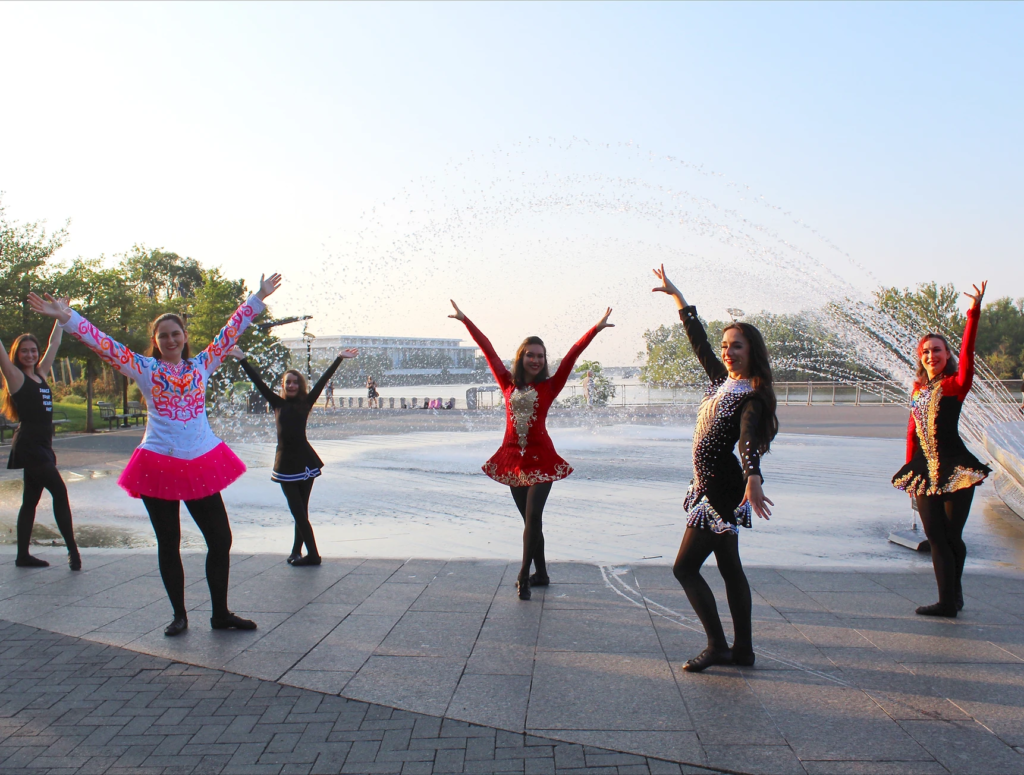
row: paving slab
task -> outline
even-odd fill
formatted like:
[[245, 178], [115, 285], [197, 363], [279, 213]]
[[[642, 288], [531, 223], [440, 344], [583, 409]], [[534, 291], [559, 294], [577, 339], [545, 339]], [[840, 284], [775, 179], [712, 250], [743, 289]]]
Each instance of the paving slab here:
[[[152, 554], [102, 552], [76, 575], [64, 568], [18, 569], [0, 553], [0, 609], [9, 620], [72, 637], [78, 651], [63, 646], [63, 658], [27, 654], [24, 639], [5, 648], [0, 677], [0, 769], [41, 762], [51, 769], [179, 766], [244, 771], [484, 771], [547, 772], [589, 767], [596, 771], [695, 772], [706, 766], [747, 773], [1016, 772], [1024, 744], [1024, 623], [1007, 608], [1024, 599], [1024, 579], [1018, 574], [968, 573], [966, 609], [956, 620], [938, 621], [914, 616], [915, 601], [935, 595], [931, 570], [894, 573], [751, 567], [756, 665], [751, 668], [716, 667], [696, 676], [680, 668], [707, 643], [704, 632], [667, 565], [551, 564], [552, 584], [524, 603], [514, 595], [515, 564], [491, 560], [337, 559], [314, 569], [291, 569], [280, 555], [239, 555], [232, 564], [231, 605], [260, 624], [254, 632], [214, 632], [208, 628], [209, 602], [202, 552], [184, 554], [191, 629], [178, 639], [161, 635], [170, 615]], [[396, 709], [381, 728], [347, 729], [342, 719], [320, 728], [316, 709], [280, 715], [256, 694], [263, 685], [277, 686], [275, 698], [301, 692]], [[53, 699], [100, 704], [61, 723], [82, 739], [31, 733], [17, 713], [46, 711], [27, 683], [6, 669], [11, 658], [47, 664]], [[476, 731], [458, 754], [438, 741], [428, 770], [422, 753], [384, 752], [384, 735], [412, 729], [398, 711]], [[140, 659], [175, 663], [178, 676], [159, 670], [96, 662], [113, 646]], [[133, 722], [112, 721], [129, 712], [121, 696], [128, 680], [138, 684], [136, 698], [157, 696], [165, 721], [139, 699]], [[723, 586], [714, 567], [706, 572], [728, 632], [731, 628]], [[175, 700], [192, 690], [205, 692], [203, 701], [179, 718]], [[517, 735], [522, 745], [497, 756], [499, 735]], [[550, 756], [525, 753], [534, 737], [552, 748]], [[149, 736], [169, 725], [177, 732], [150, 746]], [[90, 670], [90, 683], [67, 683], [78, 670]], [[257, 740], [260, 718], [277, 726]], [[238, 685], [215, 698], [210, 687], [231, 685]], [[81, 750], [98, 758], [78, 761]], [[216, 719], [231, 710], [228, 725]], [[310, 724], [297, 734], [291, 724]]]

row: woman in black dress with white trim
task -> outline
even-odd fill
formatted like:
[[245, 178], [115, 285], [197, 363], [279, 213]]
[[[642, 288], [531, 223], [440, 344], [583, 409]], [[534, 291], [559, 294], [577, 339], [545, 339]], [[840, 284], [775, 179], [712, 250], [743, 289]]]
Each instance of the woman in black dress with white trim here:
[[68, 549], [68, 562], [71, 570], [81, 570], [81, 557], [75, 541], [71, 511], [66, 486], [56, 466], [56, 457], [52, 447], [54, 428], [52, 417], [52, 393], [45, 377], [50, 371], [61, 342], [63, 329], [55, 324], [45, 352], [40, 358], [40, 343], [33, 334], [22, 334], [15, 339], [9, 355], [0, 343], [0, 365], [5, 381], [2, 412], [10, 419], [21, 423], [13, 435], [8, 469], [23, 469], [23, 498], [17, 521], [17, 549], [16, 566], [21, 567], [45, 567], [49, 563], [30, 554], [29, 547], [38, 503], [44, 489], [50, 491], [55, 521]]
[[[319, 396], [345, 358], [355, 358], [359, 353], [355, 348], [342, 351], [310, 391], [306, 379], [298, 370], [290, 369], [284, 373], [281, 394], [275, 393], [263, 380], [240, 348], [236, 347], [229, 353], [240, 360], [241, 365], [257, 389], [274, 409], [278, 441], [272, 479], [280, 483], [295, 522], [295, 533], [292, 551], [287, 561], [294, 566], [320, 565], [321, 561], [308, 515], [308, 505], [314, 479], [321, 474], [323, 463], [306, 438], [306, 425], [308, 417]], [[308, 554], [302, 557], [301, 550], [304, 543]]]
[[[751, 511], [768, 520], [772, 502], [763, 495], [759, 462], [777, 433], [776, 402], [768, 353], [761, 333], [751, 324], [734, 322], [724, 327], [719, 360], [693, 305], [688, 305], [679, 290], [667, 277], [663, 266], [653, 271], [663, 285], [652, 290], [673, 296], [693, 351], [711, 381], [700, 406], [693, 439], [693, 478], [683, 504], [689, 518], [673, 571], [708, 634], [708, 648], [684, 664], [684, 670], [697, 673], [715, 664], [753, 665], [755, 658], [752, 646], [751, 593], [739, 557], [738, 526], [752, 527]], [[728, 645], [712, 591], [699, 572], [711, 552], [715, 554], [717, 565], [724, 580], [735, 633], [732, 648]], [[738, 442], [739, 460], [732, 453]]]

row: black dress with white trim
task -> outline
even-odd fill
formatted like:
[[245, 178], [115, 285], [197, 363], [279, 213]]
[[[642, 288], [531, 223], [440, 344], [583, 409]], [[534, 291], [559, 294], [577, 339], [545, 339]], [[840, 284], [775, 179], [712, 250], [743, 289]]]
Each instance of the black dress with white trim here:
[[306, 438], [306, 427], [309, 414], [323, 390], [340, 365], [343, 359], [339, 356], [324, 373], [306, 396], [299, 398], [284, 398], [267, 386], [246, 357], [240, 363], [254, 385], [274, 410], [278, 440], [272, 478], [276, 482], [298, 482], [319, 476], [324, 464]]
[[[744, 497], [747, 478], [752, 475], [761, 476], [758, 432], [761, 416], [766, 407], [748, 380], [731, 379], [723, 363], [716, 356], [694, 306], [688, 306], [680, 310], [680, 317], [694, 353], [711, 381], [699, 409], [693, 439], [693, 463], [694, 475], [684, 502], [688, 517], [687, 526], [711, 530], [717, 533], [738, 532], [737, 526], [752, 527], [750, 503], [739, 506]], [[739, 461], [732, 452], [739, 442]]]

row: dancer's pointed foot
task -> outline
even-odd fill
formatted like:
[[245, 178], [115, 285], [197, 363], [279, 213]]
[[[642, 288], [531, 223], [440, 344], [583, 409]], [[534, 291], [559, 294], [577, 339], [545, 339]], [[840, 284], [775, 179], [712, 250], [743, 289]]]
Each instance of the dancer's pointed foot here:
[[287, 564], [293, 564], [302, 558], [301, 552], [293, 552], [287, 559]]
[[733, 663], [733, 657], [731, 649], [716, 649], [709, 646], [696, 657], [686, 662], [683, 667], [684, 670], [690, 672], [700, 672], [714, 665], [729, 665]]
[[49, 563], [46, 561], [27, 554], [16, 559], [15, 565], [18, 567], [48, 567]]
[[82, 567], [82, 562], [80, 554], [76, 549], [74, 552], [69, 552], [68, 559], [68, 564], [71, 571], [80, 571]]
[[218, 630], [225, 629], [252, 630], [257, 629], [257, 625], [254, 621], [242, 618], [232, 613], [228, 613], [225, 617], [214, 617], [210, 620], [212, 629]]
[[744, 666], [748, 667], [754, 665], [756, 657], [754, 652], [751, 646], [740, 646], [738, 647], [734, 645], [732, 649], [733, 663], [738, 666]]
[[180, 617], [176, 616], [172, 622], [165, 628], [164, 635], [168, 637], [174, 637], [180, 635], [188, 629], [188, 622], [186, 617], [182, 616]]
[[547, 587], [550, 583], [550, 577], [546, 574], [542, 575], [538, 573], [530, 574], [529, 581], [531, 587]]
[[518, 593], [519, 600], [530, 600], [531, 596], [530, 581], [528, 576], [520, 576], [516, 583]]
[[939, 602], [931, 605], [918, 607], [916, 610], [917, 615], [956, 618], [957, 614], [957, 608], [955, 603], [945, 603]]
[[322, 561], [320, 556], [316, 555], [307, 555], [291, 562], [292, 567], [313, 566], [320, 566]]

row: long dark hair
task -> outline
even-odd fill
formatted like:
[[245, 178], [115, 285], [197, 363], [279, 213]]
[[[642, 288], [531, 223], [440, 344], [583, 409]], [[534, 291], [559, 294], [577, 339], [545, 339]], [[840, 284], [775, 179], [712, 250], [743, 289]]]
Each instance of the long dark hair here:
[[751, 384], [757, 396], [764, 402], [766, 411], [762, 412], [758, 429], [758, 452], [762, 455], [770, 451], [770, 444], [777, 434], [779, 427], [777, 416], [777, 400], [774, 392], [770, 358], [766, 344], [762, 335], [756, 327], [747, 323], [734, 321], [723, 328], [723, 335], [731, 329], [738, 330], [748, 344], [749, 352], [749, 364], [748, 368]]
[[296, 376], [298, 378], [299, 386], [295, 399], [300, 400], [305, 398], [308, 394], [308, 382], [305, 376], [300, 371], [293, 369], [288, 369], [282, 376], [282, 380], [280, 394], [282, 398], [288, 399], [285, 387], [286, 379], [289, 374]]
[[517, 387], [523, 388], [527, 383], [527, 380], [523, 360], [527, 347], [531, 345], [540, 345], [544, 350], [545, 359], [543, 367], [533, 382], [538, 382], [543, 381], [549, 378], [548, 362], [546, 348], [543, 341], [538, 336], [529, 336], [521, 343], [516, 352], [513, 364], [512, 374], [513, 380]]
[[[38, 372], [38, 364], [43, 355], [42, 347], [37, 337], [29, 332], [17, 337], [12, 344], [10, 352], [10, 358], [12, 362], [18, 369], [23, 369], [20, 360], [20, 349], [27, 341], [35, 344], [39, 353], [39, 358], [33, 370], [37, 375], [45, 377]], [[5, 380], [2, 400], [0, 400], [0, 411], [10, 420], [16, 422], [20, 419], [11, 393], [10, 386]]]
[[930, 379], [922, 361], [922, 353], [925, 343], [930, 339], [937, 339], [943, 342], [948, 354], [948, 359], [946, 365], [940, 376], [951, 376], [956, 374], [958, 370], [958, 362], [956, 357], [953, 353], [946, 338], [942, 335], [937, 333], [927, 333], [919, 340], [916, 351], [918, 362], [915, 377], [918, 384], [922, 385], [927, 385]]
[[[156, 335], [158, 327], [162, 322], [169, 321], [176, 323], [183, 332], [187, 333], [184, 321], [178, 314], [172, 313], [164, 313], [155, 319], [150, 325], [151, 337], [151, 344], [149, 355], [158, 359], [162, 359], [162, 355], [157, 344]], [[182, 349], [182, 355], [183, 359], [187, 359], [191, 357], [190, 350], [190, 345], [187, 340]]]

